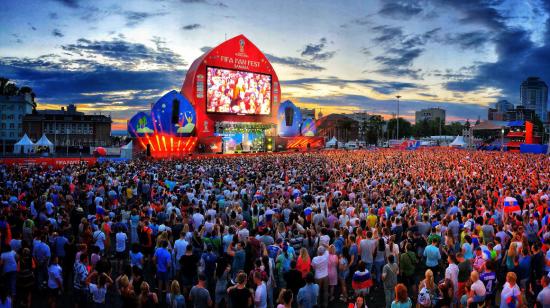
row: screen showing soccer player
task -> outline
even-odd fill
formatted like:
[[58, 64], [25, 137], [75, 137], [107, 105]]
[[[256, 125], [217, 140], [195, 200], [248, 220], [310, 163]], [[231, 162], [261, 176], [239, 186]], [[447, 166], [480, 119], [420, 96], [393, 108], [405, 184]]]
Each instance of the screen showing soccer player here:
[[220, 113], [244, 114], [259, 115], [269, 115], [271, 112], [271, 76], [269, 75], [218, 68], [207, 67], [207, 112]]

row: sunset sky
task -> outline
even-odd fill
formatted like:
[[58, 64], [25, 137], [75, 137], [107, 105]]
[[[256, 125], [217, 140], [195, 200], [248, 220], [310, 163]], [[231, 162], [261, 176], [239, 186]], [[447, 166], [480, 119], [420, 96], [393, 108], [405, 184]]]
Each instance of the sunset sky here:
[[438, 106], [447, 109], [448, 121], [487, 118], [487, 106], [502, 98], [518, 104], [520, 82], [528, 76], [538, 76], [550, 83], [550, 0], [404, 0], [323, 1], [287, 0], [276, 1], [182, 0], [83, 1], [76, 0], [4, 1], [0, 13], [0, 75], [15, 81], [19, 86], [28, 85], [36, 92], [39, 109], [54, 108], [73, 103], [84, 112], [110, 114], [114, 121], [113, 130], [124, 129], [128, 118], [137, 111], [146, 110], [164, 93], [173, 89], [180, 89], [188, 67], [203, 51], [239, 34], [244, 34], [269, 57], [282, 84], [282, 99], [291, 99], [299, 105], [321, 109], [323, 113], [364, 111], [389, 116], [396, 110], [395, 95], [402, 95], [401, 114], [410, 120], [414, 119], [414, 111], [426, 107]]

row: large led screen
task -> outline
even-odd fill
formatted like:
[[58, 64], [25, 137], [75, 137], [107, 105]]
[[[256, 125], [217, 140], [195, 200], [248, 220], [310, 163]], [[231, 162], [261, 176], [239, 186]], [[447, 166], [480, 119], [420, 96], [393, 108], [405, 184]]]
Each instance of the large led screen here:
[[271, 95], [272, 79], [270, 75], [241, 71], [211, 67], [207, 67], [207, 112], [216, 113], [244, 114], [253, 115], [271, 115]]

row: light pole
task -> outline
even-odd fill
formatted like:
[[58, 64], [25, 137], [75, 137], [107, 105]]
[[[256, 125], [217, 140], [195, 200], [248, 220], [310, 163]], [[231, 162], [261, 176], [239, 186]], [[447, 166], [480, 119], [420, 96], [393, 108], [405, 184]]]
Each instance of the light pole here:
[[396, 133], [396, 139], [399, 140], [399, 105], [401, 96], [399, 95], [396, 96], [397, 100], [397, 110]]
[[503, 138], [504, 136], [504, 128], [502, 128], [501, 131], [501, 152], [505, 151], [504, 150]]

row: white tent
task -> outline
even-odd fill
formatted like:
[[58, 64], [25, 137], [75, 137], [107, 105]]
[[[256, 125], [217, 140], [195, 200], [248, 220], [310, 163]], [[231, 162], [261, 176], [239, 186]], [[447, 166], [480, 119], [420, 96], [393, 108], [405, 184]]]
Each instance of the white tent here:
[[33, 143], [27, 135], [26, 133], [14, 146], [14, 153], [18, 154], [23, 153], [27, 154], [32, 152], [34, 145]]
[[449, 146], [454, 147], [459, 147], [461, 148], [466, 147], [466, 142], [464, 140], [463, 136], [457, 136], [453, 142], [449, 144]]
[[120, 157], [123, 158], [128, 159], [132, 159], [133, 149], [133, 141], [130, 141], [128, 144], [122, 147], [121, 146], [121, 150]]
[[338, 142], [336, 138], [333, 135], [332, 139], [331, 139], [327, 142], [326, 142], [325, 146], [328, 148], [335, 147]]
[[45, 134], [43, 134], [41, 138], [35, 143], [35, 146], [44, 147], [48, 147], [49, 151], [49, 153], [53, 153], [54, 151], [54, 144], [47, 138]]

